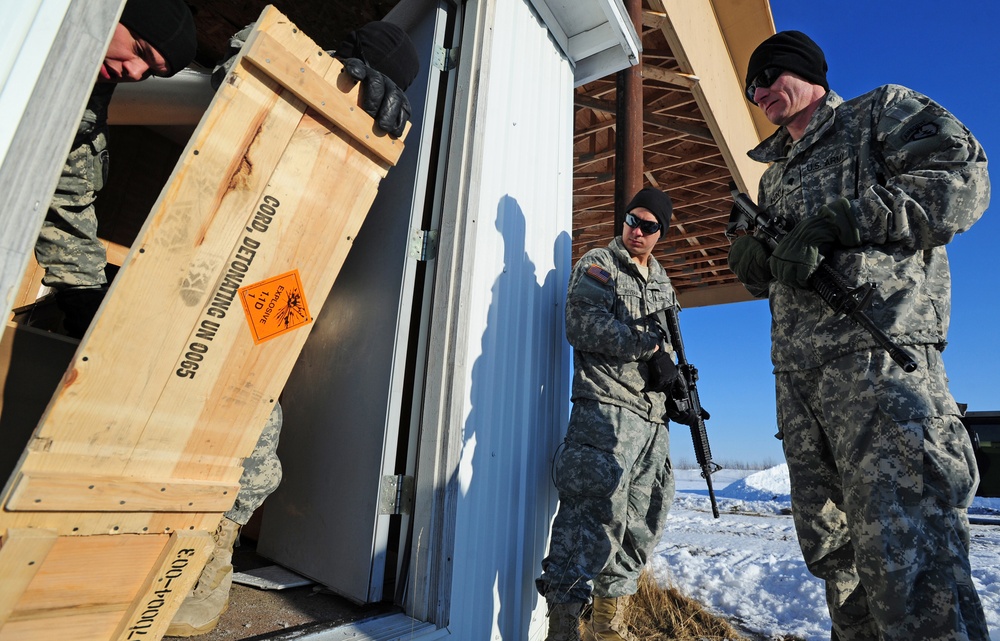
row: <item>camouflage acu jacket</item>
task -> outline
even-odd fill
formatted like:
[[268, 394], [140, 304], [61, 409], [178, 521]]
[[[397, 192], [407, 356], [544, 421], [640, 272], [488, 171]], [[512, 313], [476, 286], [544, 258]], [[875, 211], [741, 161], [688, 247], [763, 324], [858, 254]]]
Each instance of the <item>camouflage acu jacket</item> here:
[[669, 345], [662, 342], [654, 321], [649, 315], [677, 304], [675, 293], [664, 270], [654, 258], [650, 257], [648, 281], [643, 277], [618, 236], [605, 248], [588, 251], [574, 267], [569, 281], [566, 308], [566, 332], [569, 343], [574, 347], [574, 379], [572, 389], [572, 400], [589, 399], [626, 408], [653, 422], [664, 423], [664, 394], [646, 391], [647, 361], [657, 345], [669, 350]]
[[[771, 164], [761, 179], [758, 203], [770, 213], [796, 221], [816, 213], [821, 205], [841, 197], [849, 199], [860, 228], [862, 246], [833, 252], [827, 259], [852, 287], [871, 281], [878, 287], [867, 312], [881, 329], [901, 345], [942, 344], [946, 339], [950, 314], [950, 275], [945, 245], [976, 222], [988, 206], [990, 190], [986, 155], [977, 140], [953, 115], [927, 97], [899, 85], [886, 85], [847, 102], [831, 90], [813, 116], [803, 137], [794, 143], [783, 128], [748, 153], [752, 159]], [[840, 355], [873, 347], [876, 343], [850, 319], [835, 315], [815, 293], [771, 282], [769, 293], [772, 318], [772, 360], [777, 371], [812, 368]]]

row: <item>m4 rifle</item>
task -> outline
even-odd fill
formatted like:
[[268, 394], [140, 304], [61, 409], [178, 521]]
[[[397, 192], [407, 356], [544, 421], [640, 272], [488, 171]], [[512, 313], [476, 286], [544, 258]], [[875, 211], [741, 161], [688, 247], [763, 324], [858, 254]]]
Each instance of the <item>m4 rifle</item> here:
[[[809, 283], [820, 297], [838, 314], [842, 314], [853, 320], [871, 335], [875, 340], [905, 372], [914, 372], [918, 367], [913, 358], [878, 327], [864, 311], [869, 303], [875, 288], [874, 283], [867, 283], [851, 290], [839, 274], [823, 261], [810, 278]], [[743, 232], [751, 233], [766, 244], [773, 251], [781, 240], [791, 230], [792, 224], [780, 217], [770, 217], [751, 200], [747, 194], [740, 192], [733, 182], [729, 185], [735, 202], [725, 234], [731, 239]]]
[[687, 414], [693, 444], [697, 463], [701, 469], [701, 474], [707, 484], [712, 513], [716, 519], [720, 516], [712, 481], [711, 474], [722, 468], [712, 461], [712, 456], [707, 434], [705, 419], [709, 416], [702, 408], [696, 384], [698, 373], [696, 368], [688, 362], [680, 329], [677, 306], [663, 310], [663, 317], [657, 316], [666, 325], [665, 329], [677, 358], [678, 377], [671, 390], [667, 391], [668, 397], [666, 401], [668, 405], [673, 402], [676, 408]]

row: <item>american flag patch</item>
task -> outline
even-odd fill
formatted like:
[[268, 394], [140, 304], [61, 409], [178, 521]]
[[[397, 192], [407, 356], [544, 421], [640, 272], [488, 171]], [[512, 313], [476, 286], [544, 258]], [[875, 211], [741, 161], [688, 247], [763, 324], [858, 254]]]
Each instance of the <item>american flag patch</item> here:
[[607, 284], [611, 278], [611, 274], [605, 270], [600, 266], [592, 263], [586, 272], [587, 275], [604, 284]]

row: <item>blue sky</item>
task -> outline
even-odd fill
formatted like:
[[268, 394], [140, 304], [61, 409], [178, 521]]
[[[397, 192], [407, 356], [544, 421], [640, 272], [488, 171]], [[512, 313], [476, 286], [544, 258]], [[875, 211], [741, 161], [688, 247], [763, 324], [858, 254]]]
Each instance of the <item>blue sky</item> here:
[[[951, 3], [929, 0], [769, 0], [777, 30], [798, 29], [808, 34], [824, 49], [830, 69], [828, 75], [831, 88], [847, 99], [887, 83], [901, 84], [928, 95], [956, 115], [979, 139], [991, 161], [990, 172], [995, 193], [1000, 187], [1000, 4], [994, 0], [967, 0]], [[769, 355], [770, 312], [764, 300], [684, 310], [680, 318], [689, 360], [700, 369], [699, 391], [704, 406], [713, 414], [707, 424], [714, 458], [721, 461], [782, 462], [781, 443], [772, 436], [776, 430], [773, 376]], [[969, 404], [969, 410], [1000, 410], [1000, 337], [1000, 298], [997, 275], [1000, 253], [999, 195], [984, 216], [970, 231], [957, 237], [948, 248], [953, 277], [952, 322], [944, 358], [956, 401]], [[695, 460], [686, 427], [673, 426], [672, 451], [675, 463]]]

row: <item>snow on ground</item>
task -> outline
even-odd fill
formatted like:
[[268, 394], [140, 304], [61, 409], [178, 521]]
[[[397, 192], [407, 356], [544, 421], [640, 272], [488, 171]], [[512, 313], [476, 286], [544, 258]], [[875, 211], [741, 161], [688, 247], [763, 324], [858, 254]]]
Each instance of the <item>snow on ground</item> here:
[[[822, 583], [810, 574], [801, 558], [791, 517], [787, 466], [781, 465], [762, 471], [721, 470], [712, 476], [721, 518], [712, 518], [705, 482], [697, 470], [676, 470], [677, 492], [662, 539], [649, 563], [660, 585], [675, 585], [684, 593], [765, 638], [791, 634], [812, 641], [827, 641], [830, 627]], [[993, 525], [972, 525], [971, 561], [976, 585], [986, 613], [992, 641], [1000, 641], [1000, 499], [976, 498], [969, 516], [997, 520]]]

